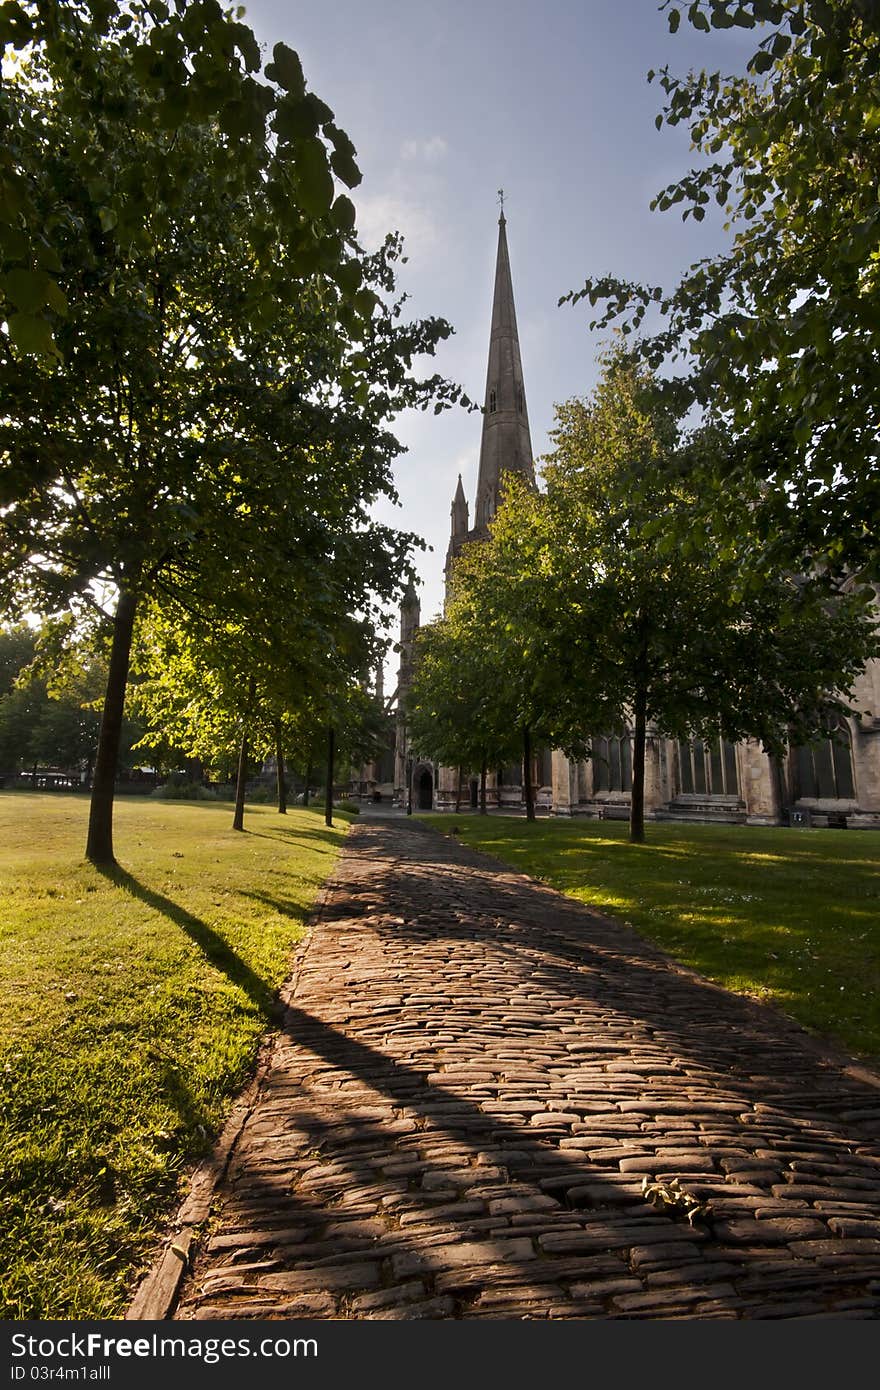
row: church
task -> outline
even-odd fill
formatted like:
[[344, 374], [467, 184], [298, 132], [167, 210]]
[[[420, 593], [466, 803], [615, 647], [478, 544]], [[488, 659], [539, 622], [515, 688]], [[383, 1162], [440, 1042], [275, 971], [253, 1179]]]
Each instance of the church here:
[[[783, 760], [768, 756], [759, 743], [668, 739], [648, 727], [645, 776], [645, 817], [650, 820], [719, 822], [733, 824], [844, 827], [880, 827], [880, 661], [870, 661], [855, 686], [857, 711], [831, 735], [802, 748], [792, 748]], [[445, 567], [447, 590], [454, 561], [464, 546], [485, 539], [499, 501], [502, 474], [514, 471], [536, 486], [504, 211], [500, 215], [478, 475], [472, 527], [469, 508], [460, 474], [451, 508], [451, 530]], [[532, 771], [537, 811], [559, 816], [628, 819], [631, 793], [632, 740], [628, 732], [592, 739], [593, 757], [577, 763], [558, 750], [537, 751]], [[447, 811], [477, 809], [477, 775], [466, 777], [460, 789], [458, 771], [418, 759], [409, 745], [403, 702], [411, 680], [414, 641], [420, 624], [419, 597], [411, 584], [402, 602], [393, 785], [380, 788], [402, 809]], [[487, 778], [487, 807], [512, 813], [524, 811], [522, 766], [496, 769]]]

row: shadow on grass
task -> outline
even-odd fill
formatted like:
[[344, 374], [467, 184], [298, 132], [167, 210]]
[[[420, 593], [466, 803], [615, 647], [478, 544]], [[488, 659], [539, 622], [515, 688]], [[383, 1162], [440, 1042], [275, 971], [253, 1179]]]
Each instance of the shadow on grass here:
[[254, 830], [245, 825], [245, 833], [256, 838], [265, 838], [270, 840], [295, 843], [308, 840], [318, 840], [335, 847], [339, 844], [339, 827], [345, 823], [340, 822], [332, 829], [315, 829], [279, 824], [271, 830]]
[[274, 993], [265, 983], [213, 928], [177, 903], [143, 884], [127, 871], [118, 866], [97, 868], [99, 873], [124, 891], [166, 917], [185, 932], [203, 953], [207, 961], [226, 976], [229, 981], [242, 989], [267, 1019], [272, 1015]]

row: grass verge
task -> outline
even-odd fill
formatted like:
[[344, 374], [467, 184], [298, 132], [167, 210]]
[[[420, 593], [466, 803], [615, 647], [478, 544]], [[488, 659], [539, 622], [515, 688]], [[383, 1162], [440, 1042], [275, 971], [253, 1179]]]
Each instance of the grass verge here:
[[880, 1065], [880, 832], [695, 825], [649, 824], [645, 845], [630, 845], [625, 823], [551, 820], [531, 823], [513, 817], [431, 816], [428, 823], [448, 833], [455, 825], [459, 839], [595, 908], [624, 920], [678, 961], [732, 990], [773, 1004], [804, 1027], [874, 1065]]
[[220, 803], [185, 803], [126, 798], [117, 803], [115, 841], [120, 870], [105, 875], [83, 861], [88, 805], [82, 798], [12, 792], [0, 795], [0, 972], [5, 1003], [0, 1026], [0, 1315], [8, 1320], [117, 1317], [194, 1160], [207, 1151], [254, 1062], [257, 1046], [272, 1021], [274, 998], [318, 890], [336, 859], [349, 817], [326, 830], [319, 813], [297, 808], [282, 818], [269, 806], [248, 806], [244, 835], [230, 830], [231, 807]]

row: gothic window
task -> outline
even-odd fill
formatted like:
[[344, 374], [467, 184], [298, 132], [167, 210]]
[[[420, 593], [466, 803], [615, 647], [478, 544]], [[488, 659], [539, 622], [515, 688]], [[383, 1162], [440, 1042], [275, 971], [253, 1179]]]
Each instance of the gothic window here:
[[540, 783], [543, 787], [552, 785], [552, 751], [548, 748], [543, 750], [540, 755]]
[[522, 414], [524, 410], [524, 394], [521, 386], [517, 388], [517, 409], [518, 413]]
[[489, 393], [489, 413], [495, 413], [497, 409], [497, 397], [495, 389], [491, 389]]
[[593, 757], [593, 781], [594, 791], [630, 792], [632, 784], [631, 745], [628, 737], [611, 736], [593, 739], [592, 743]]
[[707, 744], [700, 740], [683, 740], [678, 743], [679, 765], [679, 788], [681, 793], [704, 795], [738, 795], [739, 789], [735, 747], [729, 741], [718, 738]]
[[819, 799], [854, 799], [855, 793], [850, 743], [845, 728], [839, 726], [829, 732], [827, 736], [795, 750], [795, 768], [798, 796]]

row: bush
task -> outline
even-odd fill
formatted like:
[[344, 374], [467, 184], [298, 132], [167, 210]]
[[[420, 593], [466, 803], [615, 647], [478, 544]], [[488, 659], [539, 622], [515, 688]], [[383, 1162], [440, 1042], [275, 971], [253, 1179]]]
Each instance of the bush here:
[[334, 802], [334, 808], [356, 815], [360, 813], [360, 805], [348, 799], [337, 802]]
[[246, 802], [254, 804], [267, 804], [275, 799], [276, 795], [275, 791], [263, 785], [259, 785], [251, 790], [246, 790]]
[[187, 780], [182, 780], [172, 777], [168, 782], [155, 788], [150, 794], [154, 798], [177, 800], [217, 800], [217, 794], [215, 790], [200, 783]]

